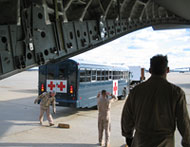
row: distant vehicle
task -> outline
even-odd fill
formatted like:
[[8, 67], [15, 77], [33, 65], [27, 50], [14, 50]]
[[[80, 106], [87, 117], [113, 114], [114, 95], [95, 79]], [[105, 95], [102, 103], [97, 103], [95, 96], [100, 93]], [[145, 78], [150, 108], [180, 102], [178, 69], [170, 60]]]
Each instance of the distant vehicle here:
[[145, 73], [144, 68], [142, 68], [139, 66], [129, 66], [130, 76], [131, 83], [130, 84], [132, 85], [137, 84], [143, 81], [144, 79], [145, 81], [144, 71]]
[[122, 91], [124, 87], [128, 87], [127, 88], [129, 92], [129, 72], [128, 68], [108, 66], [104, 65], [90, 64], [80, 63], [73, 60], [69, 59], [61, 62], [51, 63], [46, 64], [48, 65], [43, 65], [39, 67], [39, 95], [45, 91], [52, 91], [52, 90], [57, 92], [56, 97], [56, 104], [59, 106], [65, 106], [79, 108], [85, 108], [85, 107], [89, 108], [97, 105], [96, 97], [99, 92], [104, 89], [112, 93], [117, 96], [122, 96]]
[[27, 71], [38, 71], [40, 69], [37, 67], [32, 67], [34, 68], [27, 69]]
[[186, 72], [190, 72], [190, 67], [185, 67], [181, 68], [176, 68], [172, 70], [175, 72], [183, 73]]

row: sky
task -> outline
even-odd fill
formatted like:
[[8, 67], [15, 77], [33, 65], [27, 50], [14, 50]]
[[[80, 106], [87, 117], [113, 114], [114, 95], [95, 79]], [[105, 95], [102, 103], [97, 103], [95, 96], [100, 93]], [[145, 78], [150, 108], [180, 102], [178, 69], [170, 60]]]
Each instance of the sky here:
[[149, 68], [150, 60], [151, 57], [158, 54], [167, 55], [169, 63], [169, 67], [172, 69], [184, 67], [190, 67], [190, 29], [180, 29], [164, 30], [154, 31], [151, 26], [147, 28], [143, 29], [133, 32], [111, 42], [84, 53], [83, 53], [72, 58], [78, 60], [83, 60], [89, 62], [108, 64], [123, 64], [126, 66], [139, 66], [143, 67], [147, 69]]

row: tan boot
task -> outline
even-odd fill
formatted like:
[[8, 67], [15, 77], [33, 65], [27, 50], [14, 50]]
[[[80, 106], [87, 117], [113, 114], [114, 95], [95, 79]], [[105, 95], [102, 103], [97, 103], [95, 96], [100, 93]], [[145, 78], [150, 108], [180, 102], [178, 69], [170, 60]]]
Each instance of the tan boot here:
[[103, 141], [99, 142], [99, 146], [103, 146], [103, 142], [101, 142]]
[[54, 123], [50, 123], [49, 126], [54, 126]]

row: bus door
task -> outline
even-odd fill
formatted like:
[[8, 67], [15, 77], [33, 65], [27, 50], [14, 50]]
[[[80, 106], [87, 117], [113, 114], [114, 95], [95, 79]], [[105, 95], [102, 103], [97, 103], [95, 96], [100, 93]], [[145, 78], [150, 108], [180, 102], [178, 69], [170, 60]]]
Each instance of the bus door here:
[[49, 82], [48, 80], [54, 80], [56, 77], [56, 66], [55, 66], [52, 64], [46, 64], [48, 65], [44, 65], [40, 66], [39, 71], [39, 95], [44, 92], [47, 91], [47, 92], [50, 91], [55, 91], [54, 81], [53, 83], [53, 81]]
[[67, 92], [67, 80], [66, 73], [66, 69], [60, 68], [62, 64], [56, 63], [54, 64], [49, 64], [47, 68], [47, 71], [48, 75], [47, 73], [46, 86], [46, 90], [47, 92], [54, 91], [56, 92], [56, 98], [60, 98], [62, 95], [62, 99], [64, 94], [65, 95]]
[[67, 80], [65, 78], [59, 79], [60, 77], [59, 78], [59, 73], [58, 68], [59, 70], [59, 64], [48, 64], [47, 67], [47, 71], [46, 86], [46, 90], [47, 92], [54, 91], [58, 94], [59, 93], [67, 93]]
[[47, 64], [47, 75], [45, 83], [46, 81], [46, 90], [47, 92], [54, 91], [56, 92], [56, 84], [55, 80], [57, 75], [56, 72], [56, 66], [53, 64]]
[[63, 62], [59, 64], [58, 63], [57, 70], [57, 92], [56, 99], [57, 97], [57, 102], [59, 102], [59, 105], [68, 106], [73, 105], [73, 103], [75, 103], [77, 99], [76, 96], [76, 90], [77, 85], [76, 76], [76, 69], [74, 67], [75, 64], [71, 64], [70, 62]]

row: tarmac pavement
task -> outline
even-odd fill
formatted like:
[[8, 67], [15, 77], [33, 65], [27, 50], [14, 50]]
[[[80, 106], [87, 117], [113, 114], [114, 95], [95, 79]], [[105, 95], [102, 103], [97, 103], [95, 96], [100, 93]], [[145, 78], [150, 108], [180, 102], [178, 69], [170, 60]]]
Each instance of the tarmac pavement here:
[[[38, 76], [37, 71], [27, 71], [18, 74], [6, 79], [0, 81], [0, 94], [1, 92], [0, 101], [0, 147], [67, 147], [94, 147], [98, 146], [97, 114], [98, 116], [97, 110], [93, 109], [78, 109], [62, 107], [57, 107], [57, 112], [54, 116], [55, 126], [49, 127], [47, 121], [44, 121], [43, 126], [39, 125], [38, 116], [39, 118], [39, 105], [33, 104], [34, 100], [37, 96], [38, 82]], [[120, 122], [121, 116], [121, 112], [125, 101], [121, 100], [116, 102], [112, 104], [111, 115], [111, 147], [124, 147], [125, 139], [121, 135]], [[188, 108], [190, 112], [190, 73], [170, 73], [168, 76], [168, 80], [178, 85], [183, 88], [187, 96]], [[66, 123], [70, 125], [71, 129], [57, 128], [58, 123]], [[176, 130], [176, 147], [181, 147], [180, 142], [181, 138], [178, 132]]]

